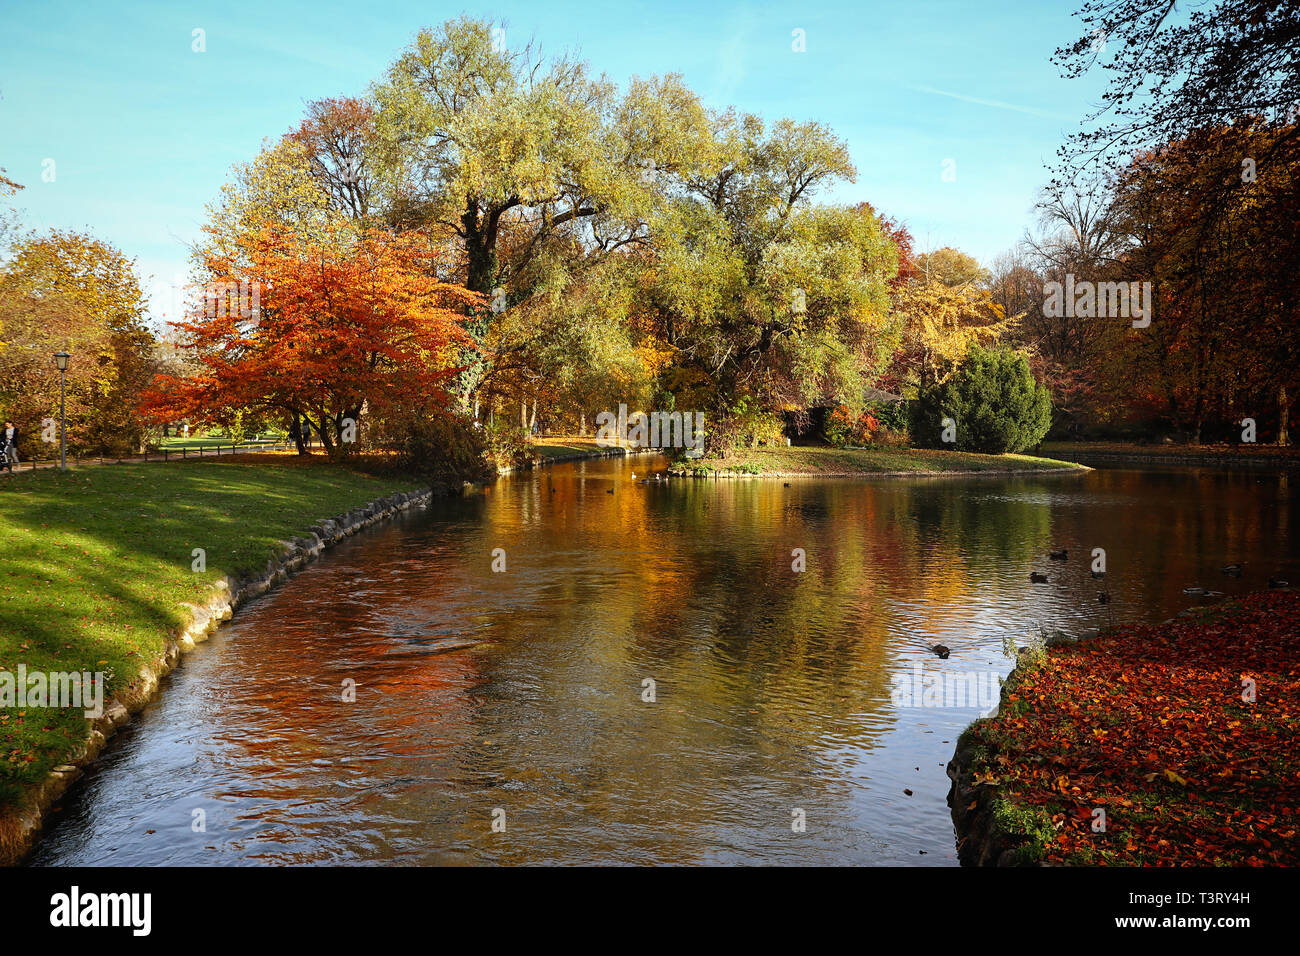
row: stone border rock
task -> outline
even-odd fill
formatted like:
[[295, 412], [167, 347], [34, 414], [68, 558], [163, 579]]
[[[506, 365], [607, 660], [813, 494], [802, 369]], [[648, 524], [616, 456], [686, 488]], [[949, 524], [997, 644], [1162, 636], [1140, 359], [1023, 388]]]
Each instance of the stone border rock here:
[[722, 478], [760, 479], [771, 478], [791, 479], [852, 478], [883, 478], [996, 477], [1034, 475], [1041, 476], [1076, 474], [1094, 470], [1087, 466], [1076, 463], [1062, 463], [1068, 467], [996, 470], [904, 471], [867, 472], [863, 471], [843, 472], [766, 472], [756, 473], [714, 470], [704, 475], [685, 469], [668, 469], [669, 476], [703, 479]]
[[30, 793], [26, 804], [0, 814], [0, 865], [17, 865], [30, 853], [53, 806], [102, 751], [111, 737], [158, 694], [162, 678], [178, 666], [181, 657], [207, 638], [243, 604], [270, 591], [318, 557], [322, 551], [365, 528], [414, 507], [426, 505], [438, 492], [446, 493], [451, 489], [440, 488], [411, 492], [400, 492], [311, 526], [307, 534], [282, 542], [283, 550], [268, 561], [264, 570], [233, 582], [223, 577], [214, 583], [212, 596], [202, 605], [183, 603], [191, 620], [166, 639], [162, 655], [141, 666], [135, 681], [106, 703], [103, 715], [92, 722], [87, 738], [67, 762], [56, 766], [44, 781]]

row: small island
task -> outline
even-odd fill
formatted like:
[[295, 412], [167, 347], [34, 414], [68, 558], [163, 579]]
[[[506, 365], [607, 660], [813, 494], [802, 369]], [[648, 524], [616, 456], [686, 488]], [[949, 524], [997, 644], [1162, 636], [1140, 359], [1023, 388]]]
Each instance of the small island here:
[[1021, 454], [986, 454], [914, 448], [886, 449], [806, 446], [802, 447], [762, 447], [735, 451], [726, 458], [681, 459], [673, 463], [668, 473], [677, 477], [755, 477], [778, 478], [882, 477], [917, 477], [951, 475], [1086, 472], [1090, 468], [1076, 463]]

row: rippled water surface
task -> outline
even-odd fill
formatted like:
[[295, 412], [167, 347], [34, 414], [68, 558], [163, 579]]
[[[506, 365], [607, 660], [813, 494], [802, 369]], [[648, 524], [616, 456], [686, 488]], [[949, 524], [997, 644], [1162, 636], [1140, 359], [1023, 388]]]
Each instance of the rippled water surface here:
[[[1261, 587], [1271, 573], [1300, 580], [1294, 495], [1283, 474], [1104, 470], [1081, 476], [869, 481], [632, 481], [660, 464], [634, 459], [578, 463], [504, 479], [482, 494], [446, 500], [350, 539], [274, 593], [247, 606], [166, 680], [162, 696], [121, 733], [72, 795], [32, 861], [39, 864], [432, 863], [888, 863], [951, 865], [956, 862], [944, 765], [979, 706], [908, 707], [891, 701], [891, 676], [914, 674], [1006, 674], [1005, 644], [1045, 627], [1080, 628], [1118, 620], [1158, 620], [1198, 601], [1181, 590], [1197, 584], [1229, 593]], [[1112, 603], [1102, 607], [1086, 563], [1092, 547], [1106, 548]], [[1220, 565], [1245, 561], [1242, 579], [1222, 576]], [[791, 571], [793, 549], [806, 551], [807, 571]], [[491, 571], [496, 548], [505, 550], [506, 571]], [[1030, 570], [1048, 572], [1048, 585], [1030, 585]], [[355, 703], [342, 700], [345, 681], [356, 681]], [[946, 661], [929, 652], [936, 641], [952, 649]], [[1067, 563], [1047, 560], [1059, 548], [1070, 549]]]

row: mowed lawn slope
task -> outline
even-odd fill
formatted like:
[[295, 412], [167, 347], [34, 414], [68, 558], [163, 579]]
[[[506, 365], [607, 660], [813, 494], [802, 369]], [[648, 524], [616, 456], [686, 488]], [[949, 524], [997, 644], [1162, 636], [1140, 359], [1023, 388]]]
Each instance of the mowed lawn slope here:
[[957, 472], [1062, 471], [1081, 470], [1073, 463], [1024, 455], [994, 455], [938, 450], [904, 448], [896, 449], [841, 449], [826, 447], [778, 447], [737, 449], [726, 459], [687, 459], [678, 466], [691, 471], [712, 470], [776, 476], [809, 475], [865, 475], [895, 473], [935, 474]]
[[[163, 652], [167, 632], [185, 622], [181, 603], [207, 601], [216, 578], [263, 568], [285, 539], [306, 531], [316, 521], [343, 513], [383, 496], [419, 487], [417, 482], [376, 478], [314, 460], [310, 465], [285, 457], [258, 456], [255, 463], [226, 460], [93, 466], [62, 473], [51, 470], [0, 478], [0, 671], [16, 672], [21, 663], [31, 672], [104, 671], [108, 676], [105, 700], [135, 680], [140, 667]], [[0, 707], [0, 809], [17, 803], [25, 791], [81, 744], [88, 729], [81, 709]], [[206, 571], [193, 571], [195, 548], [205, 550]]]

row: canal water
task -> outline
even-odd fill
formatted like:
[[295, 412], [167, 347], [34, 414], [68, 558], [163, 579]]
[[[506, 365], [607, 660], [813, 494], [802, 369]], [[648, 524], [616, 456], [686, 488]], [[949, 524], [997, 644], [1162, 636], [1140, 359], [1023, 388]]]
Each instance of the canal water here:
[[[65, 802], [31, 861], [37, 865], [188, 864], [956, 864], [944, 769], [960, 731], [984, 709], [980, 693], [1011, 667], [1006, 649], [1045, 629], [1077, 630], [1113, 621], [1162, 619], [1205, 600], [1182, 593], [1190, 585], [1232, 594], [1263, 587], [1270, 574], [1300, 580], [1294, 476], [1195, 470], [1100, 470], [1083, 475], [887, 480], [686, 480], [640, 483], [662, 460], [593, 460], [509, 477], [470, 497], [444, 500], [350, 539], [270, 595], [246, 606], [165, 680], [163, 695], [119, 735]], [[1094, 547], [1106, 550], [1106, 580], [1089, 575]], [[946, 677], [949, 698], [910, 691], [933, 685]], [[1244, 562], [1240, 579], [1218, 569]]]

